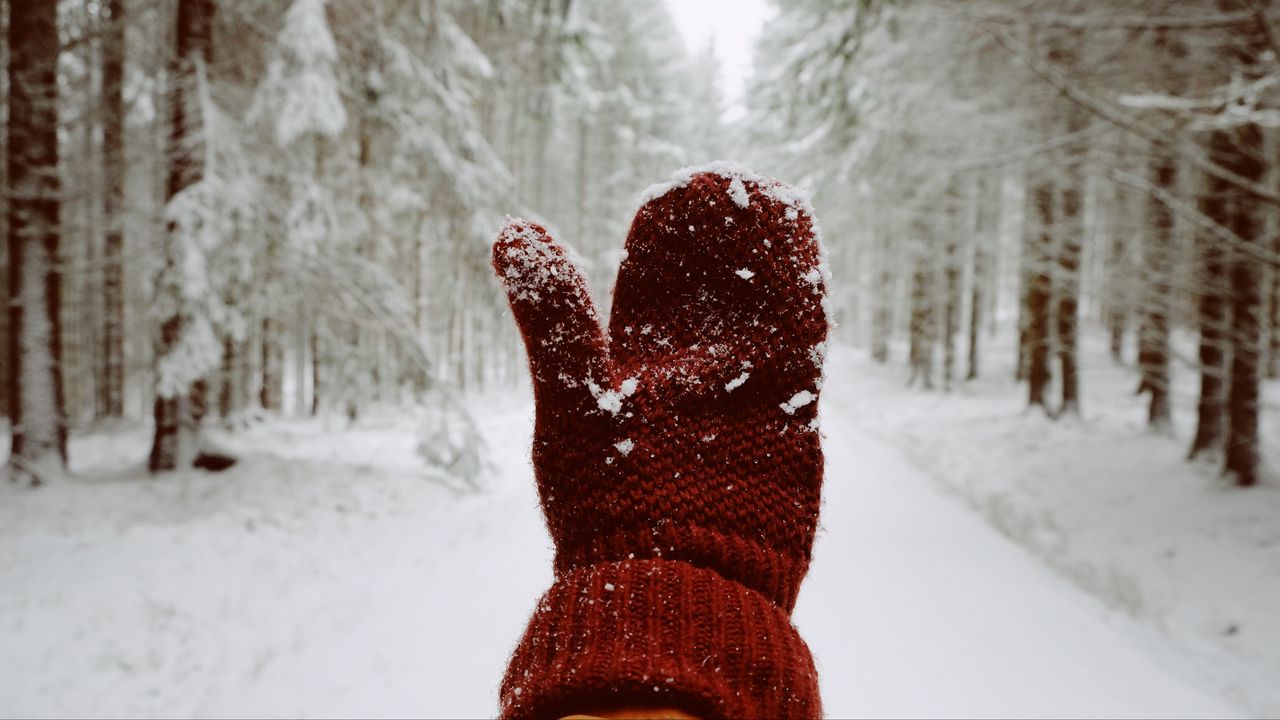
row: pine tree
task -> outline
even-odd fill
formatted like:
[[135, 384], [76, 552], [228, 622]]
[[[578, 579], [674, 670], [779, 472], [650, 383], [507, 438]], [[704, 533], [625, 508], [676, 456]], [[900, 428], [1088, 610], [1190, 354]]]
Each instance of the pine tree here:
[[[1149, 393], [1148, 423], [1154, 430], [1168, 433], [1171, 425], [1169, 311], [1167, 300], [1170, 293], [1173, 256], [1174, 215], [1161, 198], [1153, 194], [1148, 197], [1146, 204], [1146, 231], [1143, 240], [1143, 260], [1146, 277], [1145, 291], [1142, 301], [1138, 343], [1138, 361], [1141, 377], [1138, 393]], [[1157, 154], [1150, 159], [1150, 181], [1152, 186], [1165, 193], [1176, 189], [1178, 167], [1173, 159]]]
[[267, 316], [262, 322], [260, 329], [260, 342], [261, 348], [260, 369], [261, 367], [259, 402], [262, 408], [268, 411], [281, 412], [284, 408], [284, 348], [282, 340], [283, 329], [282, 324]]
[[9, 228], [8, 256], [9, 270], [9, 419], [13, 426], [13, 441], [9, 456], [9, 474], [20, 482], [34, 484], [59, 475], [67, 469], [67, 421], [64, 416], [61, 374], [61, 279], [57, 268], [60, 236], [58, 157], [58, 6], [53, 3], [13, 3], [9, 9], [9, 103], [8, 146]]
[[957, 338], [960, 328], [962, 265], [959, 214], [959, 194], [956, 185], [957, 181], [952, 179], [945, 200], [950, 206], [943, 250], [943, 296], [942, 300], [943, 348], [943, 388], [950, 390], [954, 379], [957, 350]]
[[67, 438], [61, 368], [61, 277], [58, 269], [60, 236], [57, 76], [59, 49], [57, 4], [48, 2], [11, 2], [8, 30], [8, 75], [7, 176], [10, 193], [8, 212], [8, 387], [12, 441], [9, 462], [10, 476], [19, 482], [35, 485], [66, 472]]
[[876, 362], [883, 363], [887, 362], [889, 357], [889, 341], [892, 329], [894, 274], [893, 268], [898, 259], [892, 253], [893, 244], [888, 229], [884, 227], [884, 223], [877, 218], [873, 223], [874, 230], [875, 284], [879, 291], [873, 296], [872, 345], [872, 357]]
[[[1219, 240], [1206, 231], [1197, 233], [1197, 252], [1200, 265], [1196, 284], [1199, 289], [1198, 305], [1200, 381], [1196, 431], [1189, 453], [1190, 460], [1221, 448], [1225, 385], [1225, 351], [1227, 344], [1226, 317], [1227, 255]], [[1205, 216], [1222, 226], [1228, 226], [1231, 218], [1228, 205], [1232, 192], [1231, 185], [1219, 177], [1205, 177], [1198, 208]], [[1230, 152], [1231, 141], [1227, 131], [1212, 132], [1209, 144], [1213, 156], [1220, 161]]]
[[[8, 39], [9, 33], [9, 15], [6, 4], [0, 7], [0, 48], [0, 66], [4, 66], [4, 73], [0, 77], [0, 117], [10, 117], [8, 73], [10, 58]], [[4, 341], [0, 353], [0, 413], [8, 422], [11, 411], [10, 350], [8, 341]], [[0, 247], [0, 298], [10, 298], [9, 286], [8, 211], [0, 213], [0, 236], [6, 238]], [[10, 338], [8, 309], [0, 312], [0, 338]], [[8, 160], [0, 163], [0, 187], [8, 187]], [[8, 122], [0, 123], [0, 147], [8, 147]]]
[[[1057, 273], [1054, 283], [1057, 350], [1061, 374], [1061, 402], [1058, 415], [1080, 415], [1080, 397], [1078, 359], [1078, 335], [1081, 269], [1080, 264], [1086, 228], [1083, 215], [1084, 207], [1086, 148], [1078, 141], [1063, 149], [1063, 178], [1059, 199], [1060, 217], [1055, 232]], [[1049, 60], [1074, 70], [1078, 62], [1079, 48], [1084, 38], [1077, 31], [1056, 39]], [[1078, 136], [1087, 128], [1088, 120], [1085, 110], [1069, 100], [1061, 99], [1064, 131], [1070, 136]]]
[[148, 465], [152, 473], [191, 467], [196, 458], [201, 405], [201, 380], [220, 358], [221, 345], [207, 319], [192, 307], [199, 301], [197, 288], [207, 281], [193, 275], [191, 270], [204, 264], [206, 222], [200, 197], [193, 189], [203, 177], [203, 156], [197, 153], [209, 128], [201, 126], [208, 116], [202, 113], [207, 68], [212, 58], [212, 31], [215, 8], [211, 0], [181, 0], [177, 1], [175, 47], [171, 66], [170, 107], [170, 144], [167, 150], [166, 196], [169, 206], [164, 252], [164, 266], [159, 277], [157, 293], [165, 303], [159, 338], [156, 397], [154, 404], [155, 433]]
[[984, 311], [988, 298], [988, 285], [994, 275], [992, 266], [993, 254], [988, 246], [998, 230], [999, 187], [990, 172], [981, 172], [978, 176], [974, 197], [975, 202], [974, 219], [974, 241], [972, 245], [972, 260], [969, 325], [968, 330], [966, 381], [973, 381], [979, 377], [981, 330], [986, 317]]
[[[1138, 360], [1141, 376], [1138, 393], [1149, 393], [1148, 423], [1155, 431], [1167, 433], [1171, 431], [1172, 411], [1170, 396], [1170, 332], [1169, 301], [1175, 258], [1175, 215], [1161, 194], [1176, 193], [1179, 179], [1179, 168], [1177, 160], [1158, 148], [1152, 148], [1148, 161], [1148, 183], [1155, 191], [1148, 195], [1145, 212], [1145, 232], [1142, 251], [1145, 280], [1141, 304], [1138, 343]], [[1186, 58], [1187, 48], [1181, 39], [1164, 30], [1158, 30], [1155, 34], [1152, 51], [1154, 61], [1151, 67], [1157, 74], [1157, 81], [1167, 89], [1181, 89], [1173, 80], [1178, 64]]]
[[[1262, 271], [1256, 260], [1240, 251], [1231, 260], [1228, 276], [1230, 280], [1230, 381], [1227, 396], [1225, 472], [1238, 485], [1245, 487], [1257, 484], [1260, 459], [1258, 425], [1261, 364]], [[1247, 124], [1235, 130], [1233, 140], [1235, 158], [1223, 164], [1242, 177], [1255, 181], [1262, 178], [1265, 166], [1262, 156], [1262, 130], [1257, 124]], [[1259, 205], [1247, 197], [1242, 197], [1234, 203], [1229, 227], [1246, 245], [1261, 246], [1263, 225]], [[1235, 188], [1232, 195], [1239, 197], [1244, 192]]]
[[[337, 137], [347, 125], [348, 116], [341, 99], [335, 68], [338, 61], [338, 47], [328, 25], [325, 0], [293, 0], [284, 15], [282, 28], [272, 50], [265, 77], [258, 87], [249, 114], [250, 121], [268, 121], [279, 153], [270, 155], [277, 167], [272, 170], [287, 193], [283, 223], [284, 246], [276, 250], [287, 265], [305, 267], [328, 250], [337, 234], [338, 221], [324, 168], [327, 141]], [[313, 361], [315, 314], [296, 301], [289, 307], [274, 306], [265, 310], [277, 322], [292, 321], [295, 392], [294, 406], [298, 414], [308, 414], [315, 405], [317, 366]], [[277, 356], [283, 351], [283, 338], [273, 329], [270, 316], [264, 326], [264, 360], [264, 373], [275, 372]], [[283, 367], [280, 380], [264, 377], [264, 407], [277, 408], [276, 390], [282, 390]], [[291, 287], [285, 295], [299, 299], [303, 293]], [[312, 375], [311, 392], [307, 392], [306, 378]], [[276, 274], [283, 280], [297, 274]]]
[[937, 309], [937, 299], [934, 290], [936, 282], [936, 272], [929, 248], [928, 230], [920, 220], [912, 226], [915, 231], [910, 304], [910, 346], [909, 359], [911, 372], [908, 385], [920, 381], [924, 389], [933, 388], [933, 358], [936, 339]]
[[96, 383], [98, 392], [97, 413], [100, 417], [118, 418], [122, 416], [125, 387], [124, 217], [126, 168], [125, 161], [125, 116], [124, 83], [126, 17], [124, 0], [107, 0], [104, 6], [105, 24], [102, 41], [103, 145], [104, 218], [105, 228], [103, 280], [102, 337], [103, 376]]
[[1109, 341], [1109, 351], [1113, 362], [1122, 363], [1124, 356], [1124, 343], [1130, 320], [1132, 299], [1129, 283], [1132, 272], [1129, 266], [1133, 232], [1132, 228], [1131, 191], [1126, 188], [1111, 188], [1109, 201], [1105, 203], [1107, 242], [1106, 250], [1107, 268], [1105, 287], [1105, 318]]
[[1027, 320], [1025, 341], [1027, 362], [1028, 405], [1048, 410], [1047, 390], [1051, 380], [1050, 357], [1050, 335], [1053, 293], [1051, 268], [1053, 260], [1057, 195], [1053, 181], [1041, 175], [1030, 189], [1035, 217], [1034, 230], [1027, 235], [1030, 244], [1026, 247], [1027, 283], [1025, 298]]

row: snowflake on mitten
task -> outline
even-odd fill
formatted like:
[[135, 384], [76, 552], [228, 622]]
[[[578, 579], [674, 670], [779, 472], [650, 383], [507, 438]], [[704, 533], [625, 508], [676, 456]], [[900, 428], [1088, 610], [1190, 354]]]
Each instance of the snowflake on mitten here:
[[[786, 625], [809, 561], [818, 516], [823, 465], [817, 414], [827, 331], [826, 288], [828, 273], [808, 203], [793, 188], [737, 167], [722, 164], [682, 174], [648, 192], [628, 234], [606, 335], [579, 270], [566, 250], [536, 224], [512, 219], [494, 245], [494, 263], [525, 341], [535, 388], [536, 412], [533, 462], [544, 511], [555, 546], [557, 580], [606, 573], [611, 587], [637, 568], [672, 576], [672, 583], [704, 582], [698, 571], [714, 572], [708, 592], [744, 613], [737, 585], [753, 593], [747, 605], [764, 604], [771, 623]], [[812, 662], [798, 637], [781, 641], [790, 664], [812, 675]], [[509, 673], [503, 697], [518, 708], [536, 702]], [[693, 681], [675, 682], [671, 692], [715, 695]], [[726, 580], [736, 587], [715, 588]]]

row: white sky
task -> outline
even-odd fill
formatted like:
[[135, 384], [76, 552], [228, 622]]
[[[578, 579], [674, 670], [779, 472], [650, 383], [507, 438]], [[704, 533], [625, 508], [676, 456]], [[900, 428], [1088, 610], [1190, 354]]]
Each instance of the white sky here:
[[731, 118], [739, 116], [742, 111], [741, 102], [744, 84], [750, 73], [753, 45], [763, 23], [776, 12], [768, 0], [665, 0], [691, 52], [698, 52], [710, 38], [714, 40], [724, 75], [724, 89], [729, 106], [727, 115]]

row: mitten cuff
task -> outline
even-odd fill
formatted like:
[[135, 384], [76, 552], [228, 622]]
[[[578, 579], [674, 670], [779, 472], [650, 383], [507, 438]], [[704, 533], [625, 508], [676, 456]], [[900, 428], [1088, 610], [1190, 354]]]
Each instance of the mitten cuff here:
[[710, 570], [681, 561], [638, 559], [581, 567], [562, 573], [541, 600], [511, 661], [500, 691], [503, 719], [549, 718], [626, 706], [674, 707], [703, 718], [817, 718], [821, 716], [817, 675], [810, 652], [784, 612], [761, 594]]

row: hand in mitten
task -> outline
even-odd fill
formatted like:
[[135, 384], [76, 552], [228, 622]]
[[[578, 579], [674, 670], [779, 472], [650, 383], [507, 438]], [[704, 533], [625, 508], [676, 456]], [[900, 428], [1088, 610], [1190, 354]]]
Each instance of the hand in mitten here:
[[614, 291], [608, 334], [604, 334], [581, 273], [562, 248], [533, 222], [509, 221], [494, 246], [493, 260], [524, 338], [534, 383], [536, 406], [533, 463], [542, 505], [556, 549], [554, 584], [540, 603], [513, 658], [501, 689], [503, 715], [513, 718], [554, 716], [642, 700], [711, 717], [819, 717], [816, 673], [808, 650], [789, 621], [799, 585], [807, 571], [820, 503], [822, 457], [816, 417], [826, 339], [825, 267], [808, 205], [792, 188], [735, 167], [716, 166], [652, 189], [632, 224]]

